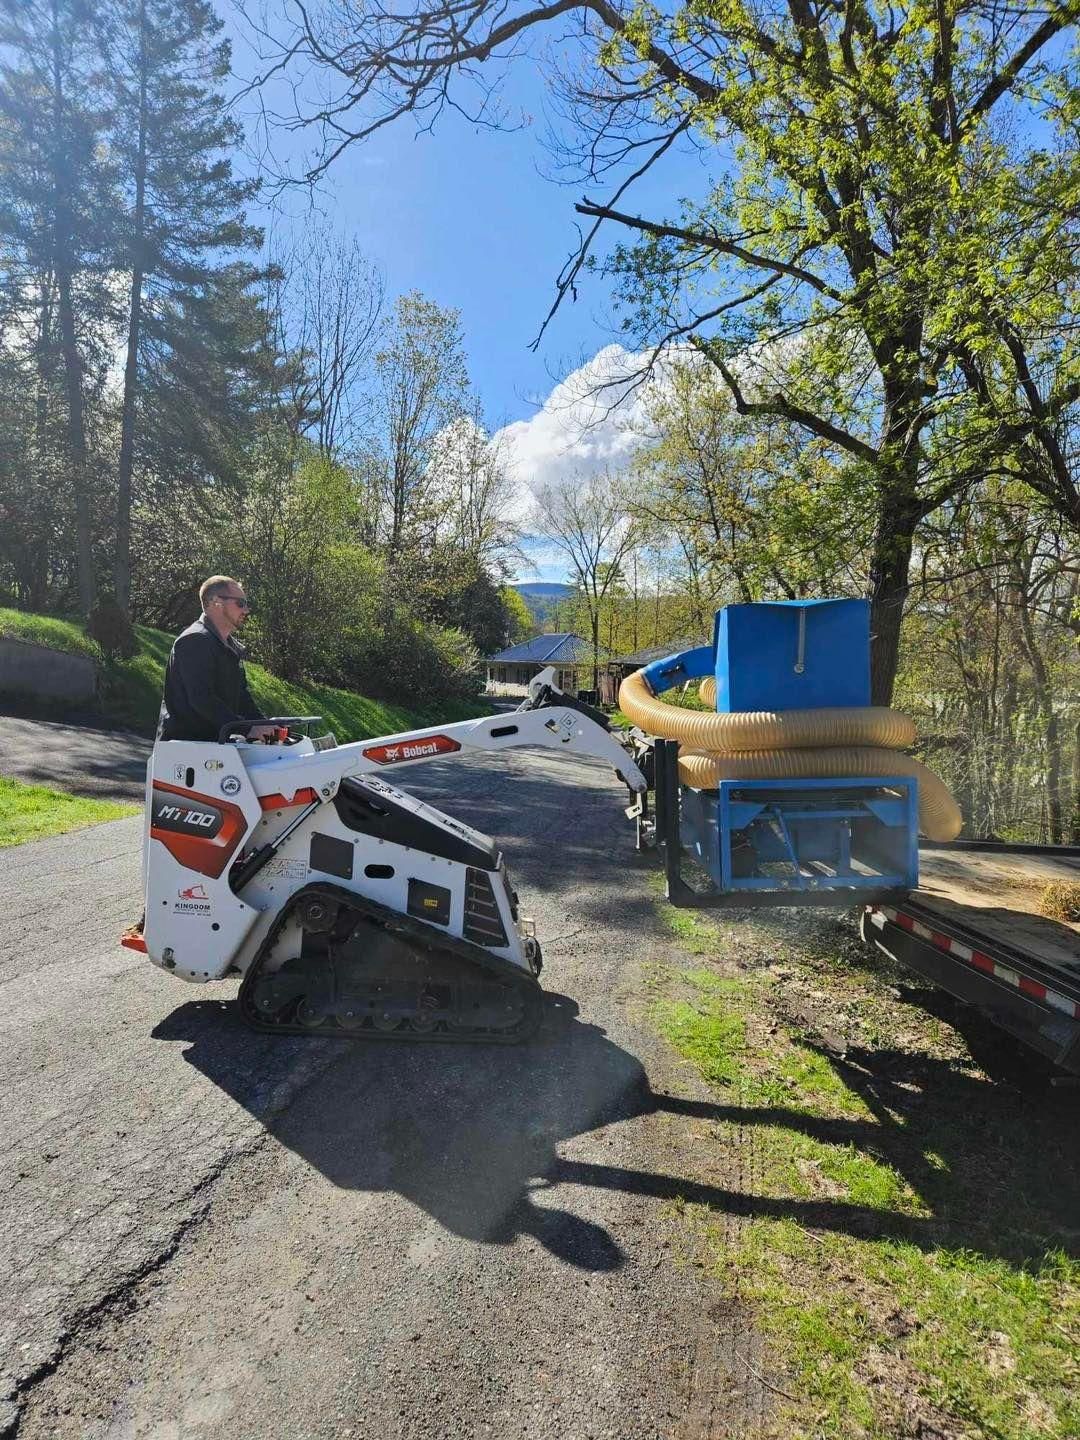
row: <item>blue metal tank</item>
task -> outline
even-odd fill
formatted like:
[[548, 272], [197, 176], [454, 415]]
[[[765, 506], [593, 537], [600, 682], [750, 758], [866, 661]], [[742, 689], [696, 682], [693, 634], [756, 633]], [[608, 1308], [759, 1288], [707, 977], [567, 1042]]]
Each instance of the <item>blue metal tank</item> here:
[[728, 605], [717, 613], [714, 632], [715, 675], [717, 689], [716, 708], [718, 712], [777, 711], [831, 707], [862, 707], [870, 705], [870, 602], [860, 599], [827, 599]]

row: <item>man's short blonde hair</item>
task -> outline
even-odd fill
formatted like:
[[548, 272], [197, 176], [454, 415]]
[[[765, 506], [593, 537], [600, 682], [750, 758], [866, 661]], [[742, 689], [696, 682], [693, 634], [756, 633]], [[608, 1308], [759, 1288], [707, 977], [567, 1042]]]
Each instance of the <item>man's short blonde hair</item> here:
[[221, 575], [214, 575], [205, 580], [199, 588], [199, 600], [203, 611], [205, 612], [210, 602], [217, 598], [226, 590], [232, 587], [243, 588], [240, 582], [232, 577]]

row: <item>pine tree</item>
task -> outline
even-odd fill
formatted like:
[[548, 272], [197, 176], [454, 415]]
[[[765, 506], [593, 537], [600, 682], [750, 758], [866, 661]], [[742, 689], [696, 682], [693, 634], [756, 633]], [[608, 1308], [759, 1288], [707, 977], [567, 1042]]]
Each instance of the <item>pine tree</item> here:
[[262, 240], [260, 232], [247, 223], [243, 207], [255, 193], [255, 183], [234, 176], [230, 156], [242, 137], [237, 123], [229, 116], [221, 87], [229, 69], [229, 44], [219, 38], [223, 24], [204, 0], [119, 0], [114, 12], [113, 81], [117, 114], [116, 144], [129, 180], [127, 219], [120, 263], [130, 280], [118, 471], [114, 579], [116, 598], [125, 608], [130, 604], [132, 515], [135, 478], [140, 469], [160, 482], [193, 481], [224, 466], [258, 399], [257, 371], [266, 358], [265, 320], [255, 288], [260, 274], [244, 257]]
[[[74, 510], [75, 564], [79, 609], [88, 614], [95, 597], [94, 539], [96, 510], [86, 416], [87, 389], [100, 384], [108, 361], [112, 301], [108, 282], [112, 218], [116, 210], [114, 174], [103, 138], [108, 120], [99, 70], [100, 37], [93, 9], [83, 0], [2, 0], [0, 15], [0, 239], [4, 252], [3, 286], [8, 330], [14, 337], [5, 361], [22, 367], [37, 396], [33, 433], [39, 462], [60, 441]], [[50, 471], [43, 484], [60, 478]]]

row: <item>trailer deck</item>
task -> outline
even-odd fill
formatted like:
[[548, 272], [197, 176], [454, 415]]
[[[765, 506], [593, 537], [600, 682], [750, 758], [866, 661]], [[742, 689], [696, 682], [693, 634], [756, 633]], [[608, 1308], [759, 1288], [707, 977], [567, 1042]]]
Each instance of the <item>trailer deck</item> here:
[[924, 848], [920, 855], [920, 884], [916, 892], [867, 905], [862, 922], [863, 938], [964, 1001], [976, 1005], [998, 1024], [1064, 1068], [1080, 1074], [1080, 924], [1051, 919], [1038, 912], [1046, 887], [1056, 881], [1080, 886], [1080, 852], [1075, 850], [970, 843]]

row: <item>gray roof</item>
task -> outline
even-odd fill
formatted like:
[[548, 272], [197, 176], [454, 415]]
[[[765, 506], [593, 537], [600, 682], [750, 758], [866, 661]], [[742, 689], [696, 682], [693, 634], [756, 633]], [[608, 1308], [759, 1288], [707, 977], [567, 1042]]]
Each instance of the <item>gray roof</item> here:
[[629, 655], [614, 657], [613, 663], [623, 666], [631, 666], [641, 668], [657, 660], [705, 645], [712, 645], [712, 636], [674, 640], [657, 647], [643, 649]]
[[591, 649], [587, 642], [573, 633], [543, 634], [509, 648], [487, 658], [494, 662], [549, 664], [569, 664], [580, 663], [589, 657]]

